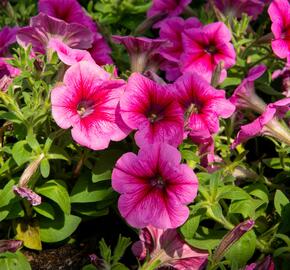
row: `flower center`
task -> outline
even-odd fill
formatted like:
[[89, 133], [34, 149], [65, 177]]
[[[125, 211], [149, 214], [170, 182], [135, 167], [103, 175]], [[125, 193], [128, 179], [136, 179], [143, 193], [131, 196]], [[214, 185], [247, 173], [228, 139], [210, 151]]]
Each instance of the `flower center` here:
[[91, 101], [81, 101], [77, 106], [77, 113], [81, 116], [79, 117], [83, 118], [91, 114], [94, 110], [93, 106], [93, 102]]
[[150, 178], [150, 182], [151, 186], [155, 187], [159, 189], [163, 189], [165, 187], [165, 183], [162, 178], [161, 176], [156, 176], [158, 177], [155, 177], [151, 179]]
[[216, 47], [214, 46], [216, 45], [208, 45], [205, 49], [206, 52], [210, 54], [215, 54], [217, 51]]
[[151, 107], [148, 111], [147, 115], [147, 119], [148, 119], [150, 123], [154, 123], [163, 119], [162, 109], [157, 107], [158, 106], [154, 106], [153, 108]]

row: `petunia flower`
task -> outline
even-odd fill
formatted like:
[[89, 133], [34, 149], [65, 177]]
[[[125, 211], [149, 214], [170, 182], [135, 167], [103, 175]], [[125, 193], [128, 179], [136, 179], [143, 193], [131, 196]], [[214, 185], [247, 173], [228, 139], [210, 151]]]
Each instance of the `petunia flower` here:
[[[180, 15], [186, 8], [191, 2], [193, 0], [154, 0], [152, 1], [152, 5], [150, 8], [147, 12], [147, 18], [154, 17], [152, 16], [156, 16], [159, 14], [164, 13], [169, 17], [174, 17]], [[153, 26], [158, 27], [159, 27], [161, 23], [158, 23]]]
[[269, 255], [264, 258], [264, 259], [254, 263], [249, 264], [251, 265], [245, 265], [247, 266], [243, 269], [245, 270], [275, 270], [275, 265], [273, 260], [270, 255]]
[[147, 265], [149, 265], [156, 261], [157, 259], [161, 261], [158, 267], [168, 267], [170, 266], [175, 268], [173, 269], [184, 270], [190, 269], [195, 270], [201, 269], [206, 262], [207, 261], [208, 253], [194, 248], [190, 246], [179, 236], [178, 232], [174, 229], [158, 229], [150, 225], [140, 230], [140, 241], [135, 242], [132, 247], [132, 250], [135, 256], [141, 260], [145, 260], [147, 253], [150, 259]]
[[182, 107], [186, 118], [185, 131], [189, 133], [189, 137], [195, 142], [209, 138], [212, 134], [218, 132], [219, 128], [219, 117], [226, 118], [230, 117], [235, 110], [235, 106], [225, 98], [225, 92], [222, 90], [217, 90], [210, 85], [209, 83], [196, 73], [187, 73], [181, 77], [173, 84], [172, 89], [178, 101]]
[[10, 45], [16, 42], [16, 34], [19, 29], [18, 27], [12, 27], [14, 28], [8, 27], [3, 27], [0, 32], [0, 57], [9, 56], [9, 52], [8, 49]]
[[289, 129], [281, 124], [278, 120], [278, 118], [282, 118], [287, 112], [290, 108], [290, 98], [285, 98], [272, 103], [268, 104], [264, 112], [257, 118], [252, 122], [246, 125], [241, 126], [241, 129], [238, 134], [231, 147], [234, 148], [239, 144], [244, 142], [251, 138], [256, 136], [265, 135], [273, 137], [289, 145], [290, 145], [290, 134]]
[[182, 35], [183, 39], [184, 52], [181, 57], [181, 71], [184, 73], [193, 71], [201, 75], [210, 83], [214, 71], [219, 62], [223, 62], [224, 69], [222, 71], [221, 82], [226, 78], [226, 70], [234, 65], [236, 56], [234, 48], [230, 42], [231, 38], [231, 33], [224, 23], [220, 22], [215, 22], [199, 28], [186, 29]]
[[284, 58], [289, 57], [290, 51], [290, 4], [288, 0], [273, 0], [270, 5], [268, 11], [270, 17], [272, 22], [271, 28], [274, 35], [274, 40], [272, 40], [272, 48], [275, 54], [280, 58]]
[[44, 54], [47, 52], [47, 48], [50, 40], [53, 39], [58, 39], [62, 41], [67, 45], [72, 48], [81, 49], [87, 49], [91, 47], [93, 40], [93, 36], [91, 32], [85, 27], [79, 24], [69, 24], [61, 20], [52, 17], [42, 13], [30, 19], [30, 26], [21, 28], [17, 34], [17, 41], [21, 46], [26, 47], [31, 44], [34, 51]]
[[19, 240], [0, 240], [0, 253], [5, 252], [15, 252], [21, 247], [23, 242]]
[[61, 41], [57, 39], [51, 39], [48, 44], [48, 48], [51, 49], [56, 52], [60, 60], [65, 64], [70, 66], [79, 62], [84, 61], [95, 63], [95, 62], [88, 51], [84, 50], [74, 49], [71, 48]]
[[39, 11], [56, 18], [60, 19], [68, 23], [75, 23], [80, 24], [84, 26], [90, 30], [93, 35], [93, 41], [92, 45], [89, 50], [93, 58], [98, 65], [112, 64], [112, 60], [110, 56], [111, 50], [105, 40], [99, 32], [98, 27], [91, 17], [87, 14], [77, 0], [39, 0], [38, 7]]
[[251, 16], [253, 20], [256, 20], [257, 18], [262, 12], [265, 5], [265, 1], [263, 0], [214, 0], [214, 2], [217, 8], [225, 15], [230, 18], [234, 17], [241, 18], [242, 14], [242, 13], [246, 13], [247, 15]]
[[259, 113], [261, 113], [265, 110], [266, 106], [265, 102], [259, 97], [257, 95], [255, 91], [254, 82], [257, 79], [262, 76], [267, 69], [268, 68], [264, 65], [259, 65], [254, 67], [249, 71], [248, 75], [235, 90], [233, 94], [230, 98], [229, 100], [238, 108], [249, 109], [251, 109]]
[[9, 58], [4, 58], [0, 57], [0, 91], [7, 91], [9, 86], [12, 82], [14, 77], [18, 76], [19, 75], [21, 71], [17, 68], [14, 67], [7, 62], [8, 59], [9, 61]]
[[124, 36], [118, 36], [116, 35], [111, 37], [115, 43], [124, 45], [124, 46], [128, 52], [130, 57], [131, 67], [132, 72], [143, 72], [150, 63], [154, 55], [158, 53], [159, 48], [167, 42], [161, 39], [152, 39], [144, 37]]
[[58, 86], [52, 90], [51, 98], [52, 106], [52, 115], [56, 122], [61, 128], [66, 129], [72, 127], [71, 133], [74, 140], [79, 144], [95, 150], [104, 149], [108, 147], [110, 140], [119, 141], [125, 138], [129, 131], [126, 129], [117, 112], [117, 107], [121, 95], [123, 94], [125, 82], [122, 80], [111, 79], [111, 75], [94, 63], [84, 61], [71, 66], [66, 72], [63, 81], [64, 85]]
[[279, 77], [283, 78], [282, 79], [282, 86], [283, 92], [281, 93], [287, 97], [290, 97], [290, 54], [287, 61], [287, 62], [285, 66], [282, 70], [277, 70], [273, 72], [272, 77], [273, 80], [278, 78]]
[[161, 69], [166, 71], [166, 80], [172, 81], [178, 78], [181, 74], [179, 66], [180, 58], [184, 50], [182, 42], [182, 34], [185, 29], [200, 27], [203, 26], [197, 18], [190, 18], [186, 20], [179, 17], [173, 17], [168, 19], [164, 20], [160, 26], [160, 33], [159, 31], [160, 38], [168, 41], [168, 43], [161, 47], [159, 50], [160, 55], [165, 58], [166, 61], [161, 65]]
[[197, 179], [192, 169], [184, 164], [180, 164], [181, 156], [178, 150], [174, 147], [167, 144], [149, 144], [140, 149], [137, 155], [133, 153], [126, 153], [118, 160], [112, 173], [112, 188], [121, 194], [118, 203], [118, 207], [121, 214], [131, 226], [138, 228], [142, 228], [150, 224], [157, 228], [165, 229], [168, 228], [175, 228], [183, 224], [189, 216], [189, 210], [186, 205], [192, 202], [196, 196], [198, 183]]
[[32, 206], [36, 206], [41, 204], [41, 196], [40, 196], [34, 192], [29, 188], [27, 187], [23, 187], [15, 186], [14, 185], [13, 190], [16, 194], [22, 198], [28, 199], [27, 200]]
[[137, 73], [133, 73], [130, 77], [127, 84], [125, 92], [120, 101], [120, 109], [121, 115], [125, 123], [132, 129], [137, 129], [135, 136], [135, 141], [139, 147], [149, 144], [165, 142], [172, 145], [177, 146], [182, 142], [183, 126], [184, 124], [183, 113], [182, 109], [166, 85], [159, 85], [155, 82]]

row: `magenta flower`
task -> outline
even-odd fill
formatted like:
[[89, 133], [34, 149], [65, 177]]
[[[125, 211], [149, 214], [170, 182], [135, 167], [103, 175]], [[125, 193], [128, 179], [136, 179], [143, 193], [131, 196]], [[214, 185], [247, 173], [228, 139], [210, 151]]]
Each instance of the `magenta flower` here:
[[49, 48], [56, 52], [60, 60], [67, 65], [72, 65], [82, 61], [86, 61], [88, 62], [95, 63], [95, 62], [88, 51], [84, 50], [74, 49], [71, 48], [61, 41], [57, 39], [51, 39], [48, 44], [48, 48]]
[[184, 10], [191, 2], [193, 0], [153, 0], [151, 8], [147, 11], [147, 18], [155, 16], [161, 13], [166, 13], [168, 17], [172, 17], [180, 15]]
[[133, 73], [130, 77], [124, 94], [121, 99], [120, 103], [121, 115], [124, 121], [130, 128], [138, 130], [135, 135], [135, 140], [138, 146], [141, 147], [149, 144], [165, 142], [171, 145], [178, 146], [182, 141], [183, 127], [184, 123], [183, 112], [180, 106], [166, 86], [160, 85], [137, 73]]
[[28, 200], [32, 206], [35, 206], [40, 205], [42, 200], [41, 197], [29, 188], [27, 187], [15, 186], [14, 185], [13, 190], [16, 194], [22, 198], [24, 198]]
[[51, 95], [52, 109], [52, 115], [56, 122], [61, 128], [66, 129], [72, 127], [72, 137], [79, 144], [95, 150], [104, 149], [108, 147], [110, 140], [119, 141], [123, 139], [127, 136], [128, 132], [124, 127], [117, 112], [117, 107], [120, 97], [123, 93], [125, 81], [110, 79], [111, 75], [103, 70], [97, 65], [93, 63], [83, 61], [74, 65], [67, 70], [64, 76], [64, 85], [54, 88]]
[[229, 100], [238, 108], [248, 109], [248, 108], [260, 113], [264, 112], [266, 105], [263, 100], [259, 97], [257, 95], [255, 92], [254, 81], [263, 75], [267, 68], [265, 65], [259, 65], [255, 67], [254, 67], [249, 71], [248, 75], [235, 90], [233, 94], [230, 98]]
[[290, 108], [290, 98], [284, 98], [268, 105], [262, 115], [261, 115], [251, 123], [241, 126], [241, 129], [238, 134], [231, 147], [234, 148], [239, 144], [244, 142], [251, 138], [256, 136], [265, 135], [273, 137], [289, 145], [290, 145], [290, 134], [289, 129], [283, 126], [278, 120], [278, 118], [282, 118], [287, 112]]
[[151, 63], [153, 56], [158, 53], [159, 48], [167, 42], [161, 39], [152, 39], [144, 37], [124, 36], [113, 36], [112, 38], [115, 43], [124, 45], [130, 56], [131, 68], [132, 72], [143, 72]]
[[149, 264], [152, 263], [158, 259], [161, 261], [158, 267], [167, 266], [175, 267], [173, 269], [184, 270], [190, 269], [194, 270], [202, 269], [201, 268], [207, 260], [208, 254], [207, 252], [196, 249], [188, 245], [179, 235], [175, 229], [165, 229], [167, 230], [158, 229], [150, 225], [141, 230], [140, 235], [140, 241], [133, 243], [132, 250], [135, 256], [141, 260], [145, 259], [147, 254], [149, 254], [150, 258]]
[[22, 245], [22, 241], [18, 240], [0, 240], [0, 253], [5, 252], [16, 252]]
[[184, 50], [182, 42], [182, 34], [185, 29], [200, 27], [202, 26], [198, 19], [194, 18], [190, 18], [185, 20], [179, 17], [174, 17], [163, 21], [160, 27], [160, 33], [159, 31], [160, 38], [168, 41], [169, 42], [160, 48], [159, 53], [167, 60], [161, 65], [161, 69], [166, 71], [166, 78], [171, 81], [177, 79], [181, 74], [179, 66], [180, 58]]
[[21, 71], [17, 68], [14, 67], [8, 63], [7, 64], [7, 60], [9, 60], [9, 58], [4, 58], [0, 57], [0, 90], [5, 91], [7, 91], [9, 86], [12, 82], [14, 77], [18, 76], [19, 75]]
[[274, 35], [274, 39], [272, 42], [272, 48], [274, 52], [278, 57], [283, 58], [289, 57], [290, 51], [290, 5], [288, 0], [273, 0], [269, 7], [268, 12], [272, 22], [272, 26], [271, 28]]
[[89, 50], [95, 62], [99, 65], [111, 64], [112, 60], [110, 56], [111, 50], [106, 42], [99, 32], [97, 26], [90, 16], [87, 14], [85, 12], [77, 0], [39, 0], [39, 11], [49, 15], [56, 18], [60, 19], [68, 23], [75, 23], [80, 24], [84, 26], [90, 30], [93, 35], [93, 41], [92, 45]]
[[81, 25], [77, 24], [69, 24], [65, 22], [42, 13], [30, 19], [30, 26], [21, 28], [17, 34], [17, 41], [21, 46], [26, 47], [31, 44], [34, 51], [44, 54], [46, 53], [48, 44], [51, 39], [58, 39], [62, 41], [67, 45], [72, 48], [83, 49], [87, 49], [91, 47], [93, 40], [93, 36], [91, 32], [85, 27]]
[[272, 75], [272, 79], [276, 79], [279, 77], [283, 78], [282, 79], [282, 86], [283, 92], [281, 93], [287, 97], [290, 97], [290, 57], [289, 57], [287, 62], [285, 66], [282, 70], [278, 70], [274, 71]]
[[19, 28], [17, 27], [9, 28], [11, 27], [3, 27], [0, 32], [0, 57], [6, 56], [10, 54], [9, 53], [8, 49], [10, 45], [16, 42], [16, 34]]
[[275, 270], [275, 265], [273, 260], [270, 255], [269, 255], [264, 258], [264, 259], [246, 266], [244, 270]]
[[225, 98], [225, 92], [222, 90], [217, 90], [213, 87], [199, 75], [194, 73], [187, 73], [178, 79], [173, 86], [173, 91], [177, 99], [182, 107], [185, 114], [186, 122], [186, 130], [193, 141], [197, 143], [211, 136], [211, 134], [218, 132], [219, 128], [219, 117], [226, 118], [230, 117], [235, 110], [235, 106]]
[[250, 16], [255, 20], [256, 20], [259, 14], [261, 14], [265, 5], [265, 1], [263, 0], [215, 0], [214, 2], [217, 7], [222, 13], [228, 17], [234, 17], [241, 18], [243, 12]]
[[231, 33], [223, 22], [215, 22], [217, 23], [212, 23], [199, 28], [193, 28], [185, 30], [183, 34], [182, 33], [183, 39], [184, 52], [181, 57], [181, 69], [183, 73], [194, 71], [204, 77], [209, 82], [211, 81], [212, 75], [218, 63], [222, 61], [224, 66], [221, 76], [221, 82], [226, 76], [226, 70], [234, 65], [236, 56], [234, 48], [230, 42], [231, 38]]
[[189, 216], [189, 209], [185, 206], [192, 202], [196, 196], [198, 183], [197, 179], [192, 169], [184, 164], [180, 164], [181, 156], [177, 149], [172, 146], [165, 144], [149, 144], [139, 150], [138, 155], [130, 152], [125, 154], [118, 160], [112, 173], [112, 186], [117, 192], [121, 193], [118, 203], [118, 207], [121, 214], [131, 226], [138, 228], [142, 228], [150, 224], [155, 227], [164, 229], [169, 228], [175, 228], [183, 224]]

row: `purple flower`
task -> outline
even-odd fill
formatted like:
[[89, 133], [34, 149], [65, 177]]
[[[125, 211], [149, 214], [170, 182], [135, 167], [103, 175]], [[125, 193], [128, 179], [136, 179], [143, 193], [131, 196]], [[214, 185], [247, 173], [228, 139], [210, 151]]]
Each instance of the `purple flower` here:
[[138, 228], [142, 228], [150, 224], [158, 228], [166, 229], [167, 228], [175, 228], [183, 224], [187, 219], [189, 215], [189, 210], [186, 205], [192, 202], [196, 196], [197, 192], [198, 182], [193, 170], [185, 164], [180, 164], [181, 160], [181, 156], [176, 148], [167, 144], [149, 144], [140, 149], [137, 155], [133, 153], [126, 153], [118, 160], [112, 173], [112, 188], [121, 194], [118, 203], [118, 207], [121, 214], [131, 226]]
[[17, 251], [22, 245], [22, 241], [18, 240], [0, 240], [0, 253], [10, 251], [8, 252], [13, 252], [13, 253]]
[[289, 57], [287, 62], [285, 66], [282, 70], [276, 70], [272, 75], [272, 79], [277, 79], [275, 78], [281, 77], [282, 79], [282, 88], [283, 90], [282, 95], [283, 93], [286, 97], [290, 97], [290, 57]]
[[275, 138], [290, 145], [290, 135], [289, 130], [280, 123], [277, 118], [281, 118], [289, 111], [290, 105], [290, 98], [284, 98], [268, 105], [263, 113], [256, 119], [252, 123], [245, 125], [241, 126], [241, 129], [238, 134], [231, 147], [234, 148], [239, 144], [244, 142], [253, 137], [263, 135], [267, 135]]
[[244, 269], [245, 270], [275, 270], [275, 266], [273, 260], [270, 255], [268, 255], [262, 260], [251, 264], [246, 266]]
[[265, 65], [259, 65], [255, 67], [254, 67], [249, 71], [248, 75], [235, 90], [233, 94], [229, 100], [238, 108], [248, 109], [246, 108], [248, 108], [253, 110], [259, 113], [262, 113], [265, 109], [266, 105], [263, 100], [256, 95], [254, 85], [254, 81], [263, 75], [267, 68]]
[[59, 39], [67, 45], [72, 48], [81, 49], [87, 49], [91, 47], [93, 40], [93, 36], [91, 32], [85, 27], [79, 24], [69, 24], [61, 20], [54, 18], [42, 13], [30, 19], [30, 26], [24, 27], [18, 31], [17, 36], [17, 41], [21, 46], [26, 47], [31, 44], [34, 51], [44, 54], [46, 53], [49, 42], [52, 39]]
[[36, 206], [41, 204], [41, 197], [30, 189], [31, 188], [25, 187], [15, 186], [14, 185], [13, 190], [16, 194], [22, 198], [26, 198], [30, 203], [31, 205]]
[[132, 250], [135, 256], [141, 260], [145, 259], [147, 254], [149, 254], [150, 259], [149, 263], [156, 261], [157, 258], [161, 261], [158, 267], [167, 266], [171, 266], [175, 269], [182, 270], [188, 270], [186, 269], [197, 270], [201, 268], [207, 260], [208, 254], [207, 252], [196, 249], [190, 246], [185, 242], [184, 242], [175, 229], [158, 229], [150, 225], [140, 230], [140, 241], [133, 243]]
[[15, 68], [8, 63], [7, 64], [7, 60], [9, 60], [9, 58], [1, 58], [0, 56], [0, 91], [7, 91], [9, 86], [12, 82], [14, 77], [18, 76], [20, 74], [20, 70], [17, 68]]
[[8, 49], [10, 45], [16, 42], [16, 34], [19, 28], [17, 27], [9, 28], [11, 27], [5, 27], [1, 29], [0, 34], [0, 57], [7, 56], [9, 55], [9, 53]]

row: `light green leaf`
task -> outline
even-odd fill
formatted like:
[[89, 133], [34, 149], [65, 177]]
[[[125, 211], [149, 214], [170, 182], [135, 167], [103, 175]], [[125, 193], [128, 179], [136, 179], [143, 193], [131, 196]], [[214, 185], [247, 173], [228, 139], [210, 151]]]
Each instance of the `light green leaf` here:
[[32, 208], [39, 214], [52, 220], [54, 220], [55, 216], [55, 212], [53, 208], [49, 203], [43, 202], [39, 205]]
[[281, 217], [281, 214], [283, 207], [287, 205], [289, 202], [289, 200], [283, 192], [279, 190], [276, 190], [275, 196], [274, 199], [274, 205], [277, 212]]
[[20, 141], [16, 143], [15, 143], [12, 149], [12, 154], [13, 158], [17, 164], [19, 166], [20, 166], [27, 162], [31, 160], [35, 157], [35, 155], [32, 151], [32, 150], [29, 146], [26, 141]]
[[49, 176], [50, 172], [50, 166], [49, 162], [47, 158], [45, 158], [41, 161], [40, 165], [40, 169], [41, 175], [45, 178], [47, 178]]

